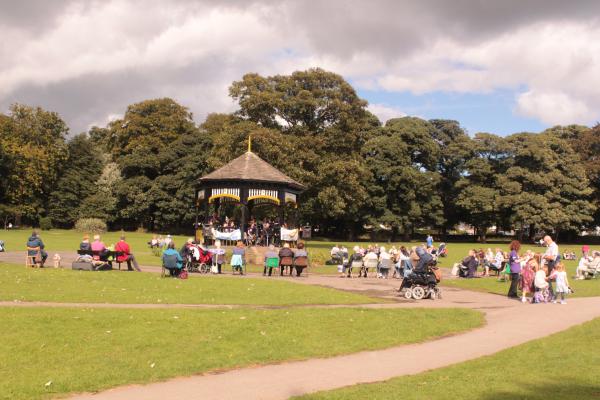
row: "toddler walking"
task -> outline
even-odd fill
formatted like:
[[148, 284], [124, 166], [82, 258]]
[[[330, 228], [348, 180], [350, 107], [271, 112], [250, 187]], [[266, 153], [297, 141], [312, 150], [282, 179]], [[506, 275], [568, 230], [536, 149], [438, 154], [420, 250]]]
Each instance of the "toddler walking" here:
[[556, 282], [556, 298], [552, 301], [556, 304], [559, 294], [561, 298], [560, 304], [566, 304], [566, 297], [569, 292], [569, 284], [566, 271], [564, 265], [561, 263], [557, 263], [552, 274]]

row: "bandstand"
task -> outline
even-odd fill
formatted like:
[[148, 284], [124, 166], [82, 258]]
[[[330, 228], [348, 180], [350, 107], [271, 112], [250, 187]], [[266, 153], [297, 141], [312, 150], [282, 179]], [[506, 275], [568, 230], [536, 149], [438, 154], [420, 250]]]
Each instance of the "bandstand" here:
[[[297, 206], [299, 194], [305, 190], [305, 186], [289, 177], [253, 153], [251, 149], [251, 142], [249, 137], [248, 151], [220, 168], [200, 178], [197, 183], [196, 193], [197, 225], [201, 221], [206, 225], [209, 221], [211, 204], [218, 208], [224, 202], [232, 202], [241, 206], [240, 228], [242, 240], [246, 231], [247, 222], [251, 215], [254, 207], [267, 204], [278, 207], [279, 222], [282, 226], [284, 222], [284, 210], [286, 205]], [[196, 233], [196, 241], [204, 241], [197, 228]]]

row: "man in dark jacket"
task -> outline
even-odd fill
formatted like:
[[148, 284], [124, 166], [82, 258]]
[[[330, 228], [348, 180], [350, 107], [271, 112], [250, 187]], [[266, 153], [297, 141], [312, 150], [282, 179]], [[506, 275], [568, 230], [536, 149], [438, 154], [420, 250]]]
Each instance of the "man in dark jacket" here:
[[415, 272], [423, 273], [427, 271], [426, 268], [433, 261], [433, 257], [422, 247], [420, 246], [416, 248], [416, 252], [419, 257], [419, 260], [417, 264], [414, 269]]
[[[29, 248], [39, 248], [41, 256], [41, 265], [43, 267], [48, 255], [44, 248], [45, 247], [43, 242], [36, 231], [34, 231], [28, 240], [26, 246]], [[28, 250], [28, 256], [37, 256], [37, 250]], [[38, 263], [40, 260], [36, 260]]]

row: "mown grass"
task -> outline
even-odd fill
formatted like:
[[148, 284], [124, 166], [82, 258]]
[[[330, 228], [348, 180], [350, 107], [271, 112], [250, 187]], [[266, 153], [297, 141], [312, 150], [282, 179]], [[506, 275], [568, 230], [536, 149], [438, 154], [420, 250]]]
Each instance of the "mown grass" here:
[[224, 276], [200, 276], [184, 280], [168, 278], [161, 278], [159, 274], [110, 271], [99, 272], [79, 271], [64, 269], [27, 269], [22, 266], [0, 263], [0, 300], [102, 303], [201, 304], [255, 304], [278, 305], [319, 304], [348, 304], [371, 303], [383, 301], [364, 296], [332, 289], [295, 283], [276, 279], [271, 280]]
[[[12, 400], [39, 399], [72, 392], [96, 391], [127, 383], [143, 383], [213, 370], [290, 360], [330, 356], [423, 341], [477, 327], [483, 323], [483, 316], [475, 311], [459, 309], [429, 310], [403, 309], [298, 309], [258, 310], [254, 309], [210, 310], [171, 309], [167, 310], [36, 308], [0, 307], [0, 320], [4, 322], [0, 334], [0, 399]], [[360, 339], [367, 333], [368, 340]]]
[[401, 398], [410, 400], [425, 399], [506, 400], [518, 399], [541, 400], [594, 399], [600, 395], [600, 353], [596, 350], [600, 345], [600, 318], [560, 333], [506, 350], [490, 356], [421, 374], [396, 378], [381, 383], [357, 385], [338, 390], [322, 392], [295, 398], [306, 400], [368, 399], [389, 400]]
[[[311, 273], [336, 273], [336, 266], [324, 266], [325, 261], [330, 260], [330, 251], [334, 244], [344, 245], [351, 251], [355, 244], [364, 247], [375, 243], [342, 241], [318, 240], [311, 240], [306, 242], [312, 265], [316, 267], [311, 269]], [[82, 234], [73, 230], [54, 230], [42, 231], [41, 236], [50, 255], [53, 251], [76, 251], [81, 240]], [[154, 266], [160, 266], [160, 258], [152, 254], [148, 244], [152, 237], [152, 233], [125, 232], [128, 242], [141, 265]], [[483, 249], [499, 247], [506, 251], [508, 250], [508, 238], [506, 242], [485, 244], [477, 243], [448, 243], [449, 256], [440, 260], [442, 266], [451, 267], [453, 263], [459, 261], [466, 256], [469, 249]], [[32, 232], [28, 230], [10, 230], [8, 231], [0, 231], [0, 239], [5, 241], [8, 251], [24, 251], [27, 239]], [[106, 245], [115, 244], [119, 239], [121, 232], [108, 232], [101, 236]], [[376, 243], [390, 249], [393, 245], [398, 248], [402, 245], [409, 247], [423, 243], [414, 240], [413, 242], [396, 242], [392, 243], [382, 242]], [[561, 252], [572, 251], [579, 255], [581, 247], [580, 245], [560, 245]], [[523, 244], [522, 252], [528, 249], [538, 252], [542, 252], [546, 249], [533, 244]], [[188, 236], [174, 235], [174, 240], [178, 248], [185, 242]], [[249, 270], [253, 272], [263, 271], [258, 266], [252, 266]], [[575, 265], [575, 262], [567, 262], [567, 265]]]

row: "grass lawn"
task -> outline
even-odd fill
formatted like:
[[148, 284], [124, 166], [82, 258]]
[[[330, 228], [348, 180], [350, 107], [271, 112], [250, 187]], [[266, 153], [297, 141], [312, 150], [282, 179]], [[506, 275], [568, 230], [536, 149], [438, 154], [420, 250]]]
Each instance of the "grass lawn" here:
[[[330, 250], [334, 244], [344, 245], [351, 251], [355, 245], [368, 246], [370, 242], [359, 242], [316, 240], [306, 241], [308, 251], [313, 265], [318, 267], [311, 269], [311, 273], [337, 273], [336, 266], [324, 266], [325, 261], [330, 258]], [[71, 230], [54, 230], [42, 231], [41, 236], [50, 255], [53, 251], [75, 251], [78, 247], [82, 237], [81, 233]], [[152, 237], [152, 233], [126, 232], [127, 240], [141, 265], [160, 266], [160, 258], [152, 254], [147, 243]], [[451, 267], [453, 263], [459, 261], [466, 256], [469, 249], [490, 248], [500, 247], [504, 250], [508, 250], [508, 238], [506, 243], [492, 243], [488, 244], [472, 243], [448, 243], [449, 256], [440, 260], [442, 266]], [[31, 230], [20, 230], [0, 231], [0, 239], [6, 242], [7, 251], [23, 251]], [[119, 239], [121, 232], [109, 232], [102, 235], [102, 240], [108, 245], [116, 243]], [[378, 244], [389, 249], [392, 245], [398, 248], [402, 245], [409, 247], [423, 243], [421, 242], [401, 242], [389, 243], [379, 242]], [[573, 251], [579, 256], [581, 245], [560, 245], [561, 252], [568, 251]], [[545, 249], [534, 244], [523, 244], [522, 252], [529, 249], [539, 252]], [[178, 248], [186, 241], [187, 237], [174, 235], [175, 242]], [[248, 269], [254, 272], [263, 271], [255, 266]]]
[[600, 354], [597, 350], [600, 345], [600, 318], [590, 322], [551, 336], [515, 347], [490, 356], [421, 374], [396, 378], [380, 383], [358, 385], [342, 389], [303, 396], [295, 399], [311, 400], [358, 399], [423, 399], [508, 400], [517, 399], [540, 400], [591, 399], [600, 397]]
[[209, 276], [193, 277], [187, 280], [161, 278], [159, 274], [110, 271], [94, 272], [63, 269], [26, 269], [21, 265], [0, 264], [0, 300], [115, 303], [226, 304], [254, 304], [277, 305], [310, 304], [353, 304], [383, 302], [365, 296], [331, 289], [279, 280], [254, 279], [245, 277], [218, 276]]
[[[359, 309], [213, 310], [172, 309], [168, 310], [36, 308], [4, 307], [0, 309], [3, 327], [0, 331], [0, 361], [0, 400], [38, 399], [71, 392], [95, 391], [122, 384], [151, 382], [177, 376], [188, 375], [207, 371], [281, 361], [330, 356], [423, 341], [480, 326], [483, 322], [483, 315], [472, 310], [455, 309], [433, 310], [401, 309], [391, 310]], [[369, 340], [356, 340], [369, 331]]]

